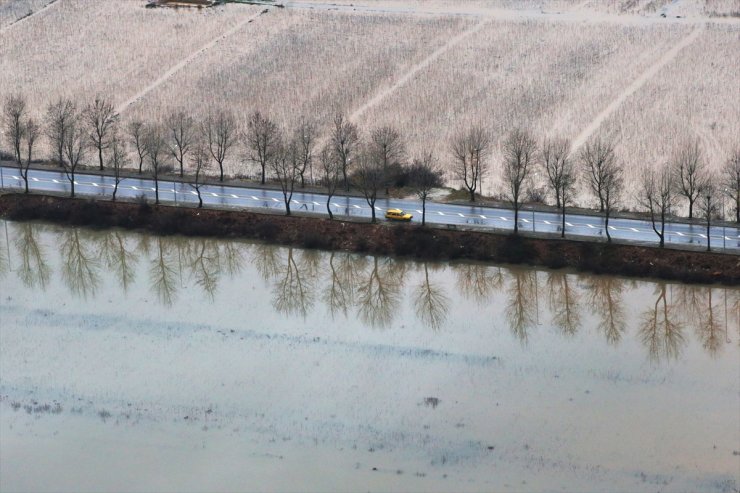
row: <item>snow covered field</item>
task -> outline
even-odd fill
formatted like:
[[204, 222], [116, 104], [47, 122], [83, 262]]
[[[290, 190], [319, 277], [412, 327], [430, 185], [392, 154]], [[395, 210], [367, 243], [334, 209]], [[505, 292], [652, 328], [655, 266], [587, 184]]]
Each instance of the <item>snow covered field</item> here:
[[[411, 153], [432, 149], [446, 162], [450, 134], [460, 127], [477, 121], [489, 128], [497, 144], [513, 126], [527, 126], [540, 138], [563, 135], [580, 144], [596, 134], [605, 134], [618, 141], [618, 154], [628, 169], [628, 191], [643, 168], [669, 160], [676, 147], [687, 139], [699, 138], [710, 167], [717, 169], [737, 145], [740, 132], [740, 18], [731, 16], [738, 2], [719, 0], [611, 0], [451, 1], [377, 0], [342, 2], [295, 1], [260, 15], [262, 8], [235, 4], [213, 9], [144, 9], [142, 0], [99, 1], [59, 0], [40, 11], [41, 3], [28, 0], [2, 0], [0, 10], [7, 17], [28, 9], [38, 12], [17, 24], [0, 24], [0, 100], [15, 91], [24, 91], [39, 114], [48, 102], [63, 94], [89, 101], [97, 92], [111, 95], [126, 120], [138, 116], [154, 118], [181, 107], [198, 116], [215, 107], [230, 107], [242, 121], [256, 108], [289, 126], [303, 115], [315, 120], [325, 131], [337, 110], [352, 116], [367, 131], [380, 124], [395, 124], [406, 135]], [[244, 173], [242, 154], [227, 166], [232, 173]], [[499, 193], [495, 168], [484, 189]], [[500, 156], [495, 148], [492, 158], [496, 163]]]
[[740, 294], [737, 289], [679, 285], [472, 264], [437, 265], [337, 253], [298, 250], [245, 242], [153, 237], [115, 231], [101, 232], [0, 222], [0, 283], [0, 490], [5, 491], [114, 491], [270, 490], [581, 491], [734, 491], [739, 483], [737, 414]]

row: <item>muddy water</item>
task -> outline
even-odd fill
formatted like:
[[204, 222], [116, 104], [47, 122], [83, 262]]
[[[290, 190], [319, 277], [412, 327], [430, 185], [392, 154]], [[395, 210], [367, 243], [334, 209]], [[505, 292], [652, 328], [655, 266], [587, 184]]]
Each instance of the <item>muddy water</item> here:
[[10, 222], [0, 224], [0, 490], [178, 490], [679, 491], [736, 491], [740, 480], [740, 289], [695, 286], [476, 264], [435, 264], [285, 248], [248, 242], [156, 237], [117, 231], [101, 232]]

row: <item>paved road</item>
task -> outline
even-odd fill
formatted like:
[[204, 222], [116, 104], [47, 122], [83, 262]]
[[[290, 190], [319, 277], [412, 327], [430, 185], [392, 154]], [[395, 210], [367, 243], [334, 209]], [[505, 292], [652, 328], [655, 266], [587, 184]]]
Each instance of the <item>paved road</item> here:
[[[507, 230], [513, 229], [513, 211], [506, 209], [435, 203], [427, 203], [427, 221], [436, 224], [458, 225]], [[232, 186], [204, 185], [201, 189], [204, 203], [213, 206], [261, 208], [284, 210], [283, 194], [278, 190], [246, 188]], [[649, 221], [612, 218], [608, 229], [613, 238], [643, 243], [657, 243], [658, 239]], [[560, 233], [561, 215], [551, 212], [522, 211], [519, 218], [520, 230], [554, 233]], [[672, 244], [706, 245], [706, 230], [705, 226], [680, 223], [666, 224], [666, 241]], [[602, 217], [569, 214], [566, 218], [566, 234], [606, 239]], [[112, 177], [77, 173], [75, 189], [80, 196], [111, 196], [114, 183]], [[30, 170], [29, 175], [31, 189], [37, 191], [69, 192], [70, 184], [63, 172]], [[176, 182], [160, 181], [160, 201], [197, 204], [197, 195], [190, 185]], [[332, 199], [331, 210], [337, 214], [358, 217], [370, 217], [370, 208], [363, 198], [339, 196]], [[295, 192], [291, 210], [326, 214], [326, 196], [318, 193]], [[154, 181], [144, 178], [125, 178], [119, 186], [118, 197], [134, 197], [142, 195], [154, 199]], [[712, 227], [711, 238], [713, 247], [740, 252], [740, 235], [737, 227]], [[386, 208], [401, 208], [415, 215], [413, 221], [421, 220], [421, 202], [413, 200], [381, 199], [376, 202], [377, 215], [381, 218]], [[5, 188], [21, 188], [23, 184], [17, 168], [0, 167], [0, 184]]]

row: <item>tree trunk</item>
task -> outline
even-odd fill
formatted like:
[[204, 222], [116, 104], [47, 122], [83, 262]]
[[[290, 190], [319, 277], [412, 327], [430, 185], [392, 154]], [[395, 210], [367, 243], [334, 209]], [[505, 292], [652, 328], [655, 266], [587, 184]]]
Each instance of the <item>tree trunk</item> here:
[[665, 213], [661, 211], [661, 231], [659, 235], [660, 240], [659, 243], [659, 247], [662, 248], [664, 247], [665, 229]]
[[371, 222], [374, 223], [376, 222], [376, 215], [374, 205], [374, 200], [372, 204], [370, 204], [371, 212]]
[[689, 219], [693, 219], [693, 209], [694, 201], [690, 199], [689, 200]]
[[[261, 184], [264, 185], [265, 183], [265, 166], [263, 163], [261, 166]], [[223, 177], [222, 180], [223, 182]]]
[[154, 179], [155, 181], [155, 204], [157, 205], [159, 204], [158, 185], [158, 179], [156, 174]]
[[102, 145], [99, 145], [98, 147], [99, 161], [99, 167], [100, 171], [103, 171], [104, 169], [103, 157], [102, 150]]
[[422, 226], [425, 226], [425, 212], [426, 196], [422, 201]]
[[736, 222], [739, 223], [740, 223], [740, 194], [738, 194], [738, 196], [736, 199]]
[[112, 197], [112, 201], [115, 202], [116, 198], [117, 190], [118, 186], [118, 182], [116, 181], [113, 192]]
[[28, 181], [27, 174], [23, 176], [25, 184], [25, 193], [28, 194], [29, 192], [29, 186]]
[[199, 187], [197, 188], [196, 189], [197, 193], [199, 202], [198, 208], [202, 208], [203, 207], [203, 203]]
[[[221, 163], [219, 163], [220, 173], [220, 181], [222, 182], [224, 181], [224, 177], [223, 164]], [[264, 171], [263, 173], [263, 181], [264, 179]], [[264, 181], [263, 182], [264, 184]]]
[[333, 195], [329, 195], [327, 199], [327, 203], [326, 204], [327, 210], [330, 220], [334, 219], [333, 218], [333, 214], [330, 207], [330, 203], [332, 196]]
[[707, 214], [707, 252], [711, 251], [711, 240], [710, 233], [711, 219], [710, 214]]
[[514, 235], [517, 235], [518, 233], [518, 214], [519, 210], [518, 209], [518, 205], [515, 205], [514, 210], [515, 217], [514, 220]]
[[469, 189], [470, 196], [470, 200], [471, 202], [475, 202], [475, 193], [474, 189]]
[[609, 221], [609, 213], [610, 212], [606, 211], [605, 220], [605, 230], [607, 238], [607, 242], [611, 243], [612, 240], [609, 231], [609, 225], [608, 227]]
[[143, 162], [143, 158], [140, 156], [138, 171], [139, 174], [143, 173], [142, 172]]
[[71, 183], [71, 197], [73, 198], [75, 197], [74, 178], [74, 172], [72, 172], [70, 183]]
[[565, 233], [566, 219], [565, 217], [566, 213], [565, 202], [563, 202], [562, 211], [562, 223], [561, 234], [561, 238], [565, 238]]

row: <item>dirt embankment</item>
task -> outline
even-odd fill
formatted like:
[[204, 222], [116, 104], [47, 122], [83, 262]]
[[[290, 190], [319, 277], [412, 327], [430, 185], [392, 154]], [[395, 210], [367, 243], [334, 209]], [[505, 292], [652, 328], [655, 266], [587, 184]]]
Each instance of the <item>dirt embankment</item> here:
[[668, 279], [687, 282], [740, 284], [740, 256], [735, 255], [554, 239], [531, 238], [491, 233], [424, 228], [416, 226], [360, 223], [311, 217], [283, 216], [250, 212], [158, 206], [142, 203], [97, 201], [36, 195], [9, 194], [0, 196], [0, 216], [14, 220], [43, 220], [65, 225], [141, 229], [160, 234], [177, 234], [199, 236], [243, 237], [308, 248], [335, 249], [385, 255], [407, 256], [424, 259], [447, 260], [464, 259], [495, 262], [520, 263], [557, 268], [569, 267], [588, 272]]

